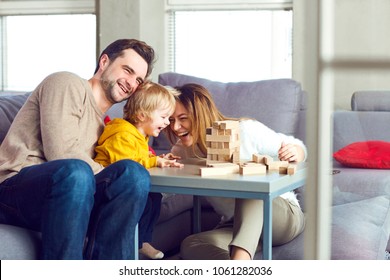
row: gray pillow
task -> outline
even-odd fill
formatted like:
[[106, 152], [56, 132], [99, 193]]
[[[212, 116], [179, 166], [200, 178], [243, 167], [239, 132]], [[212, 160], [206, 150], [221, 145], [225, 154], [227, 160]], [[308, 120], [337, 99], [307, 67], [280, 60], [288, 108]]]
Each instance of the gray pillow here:
[[30, 94], [31, 93], [25, 93], [27, 94], [20, 95], [16, 95], [0, 96], [0, 121], [1, 119], [0, 126], [0, 143], [2, 142], [5, 136], [8, 131], [11, 124], [16, 115], [27, 99]]
[[[187, 75], [171, 72], [159, 74], [159, 83], [168, 86], [175, 87], [189, 83], [197, 83], [207, 88], [213, 96], [216, 104], [223, 114], [229, 117], [248, 117], [256, 119], [277, 132], [295, 136], [304, 141], [304, 123], [306, 108], [306, 93], [301, 88], [301, 84], [291, 79], [279, 79], [248, 82], [235, 82], [225, 83]], [[170, 148], [170, 145], [163, 133], [154, 141], [153, 145], [162, 149]]]

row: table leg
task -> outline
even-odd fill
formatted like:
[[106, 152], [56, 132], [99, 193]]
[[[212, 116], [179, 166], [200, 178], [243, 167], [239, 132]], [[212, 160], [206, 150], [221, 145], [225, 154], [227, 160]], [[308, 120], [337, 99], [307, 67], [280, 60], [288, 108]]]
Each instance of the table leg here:
[[272, 258], [272, 201], [269, 196], [263, 200], [264, 202], [264, 210], [263, 208], [264, 215], [263, 236], [263, 248], [262, 246], [263, 254], [263, 259], [266, 260], [271, 260]]

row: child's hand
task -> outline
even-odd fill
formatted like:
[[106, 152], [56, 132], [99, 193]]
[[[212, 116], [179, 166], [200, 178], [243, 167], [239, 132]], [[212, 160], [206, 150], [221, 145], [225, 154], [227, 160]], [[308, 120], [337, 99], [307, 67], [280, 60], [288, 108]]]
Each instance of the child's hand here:
[[162, 168], [167, 167], [176, 167], [180, 168], [184, 166], [184, 164], [177, 162], [176, 159], [172, 159], [172, 160], [164, 158], [165, 157], [158, 157], [157, 160], [157, 166]]
[[169, 154], [163, 154], [159, 156], [165, 159], [172, 160], [177, 160], [182, 158], [179, 156], [177, 156], [171, 153], [167, 153]]

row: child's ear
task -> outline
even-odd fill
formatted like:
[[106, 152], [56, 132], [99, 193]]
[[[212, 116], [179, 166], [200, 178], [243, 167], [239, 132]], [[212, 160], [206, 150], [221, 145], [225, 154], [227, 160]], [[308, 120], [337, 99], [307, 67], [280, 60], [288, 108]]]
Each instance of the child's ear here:
[[144, 122], [147, 118], [146, 114], [144, 112], [140, 112], [137, 116], [137, 117], [140, 122]]

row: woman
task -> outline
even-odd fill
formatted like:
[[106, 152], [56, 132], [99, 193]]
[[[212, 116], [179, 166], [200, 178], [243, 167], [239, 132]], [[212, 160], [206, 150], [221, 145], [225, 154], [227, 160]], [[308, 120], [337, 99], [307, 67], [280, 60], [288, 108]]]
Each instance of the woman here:
[[[228, 199], [224, 199], [223, 204], [232, 206], [234, 213], [234, 218], [220, 224], [216, 229], [191, 235], [184, 240], [181, 247], [181, 256], [185, 259], [252, 259], [259, 247], [263, 224], [263, 201], [255, 199], [229, 199], [236, 203], [227, 203]], [[184, 159], [194, 157], [199, 157], [203, 158], [207, 156], [206, 139], [206, 128], [211, 127], [214, 121], [232, 120], [223, 115], [217, 108], [208, 90], [199, 84], [187, 84], [176, 88], [181, 93], [177, 96], [175, 112], [170, 118], [170, 125], [167, 129], [168, 138], [173, 142], [178, 139], [172, 149], [172, 153]], [[305, 145], [299, 140], [291, 136], [277, 133], [260, 122], [252, 119], [238, 119], [240, 126], [240, 160], [251, 160], [253, 153], [270, 155], [283, 161], [300, 162], [306, 159], [307, 151]], [[272, 240], [274, 245], [280, 245], [289, 242], [303, 231], [305, 224], [305, 218], [294, 192], [289, 192], [274, 199], [273, 203]], [[218, 199], [209, 200], [214, 207], [218, 209]]]

